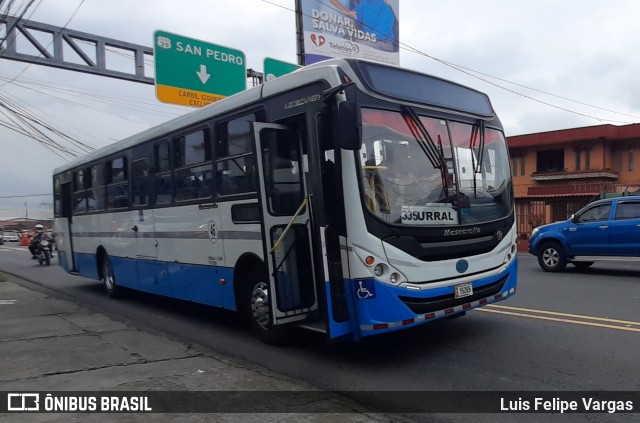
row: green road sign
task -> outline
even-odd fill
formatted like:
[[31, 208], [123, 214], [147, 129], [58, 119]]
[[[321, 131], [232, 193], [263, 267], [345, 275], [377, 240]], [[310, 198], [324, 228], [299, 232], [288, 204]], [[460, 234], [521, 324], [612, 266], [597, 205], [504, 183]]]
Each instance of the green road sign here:
[[161, 101], [177, 104], [200, 107], [234, 94], [246, 89], [246, 66], [245, 55], [241, 51], [189, 38], [163, 31], [156, 31], [154, 35], [155, 77], [157, 98]]
[[294, 64], [277, 60], [270, 58], [264, 58], [264, 80], [269, 81], [276, 78], [281, 76], [292, 72], [301, 67], [301, 66]]

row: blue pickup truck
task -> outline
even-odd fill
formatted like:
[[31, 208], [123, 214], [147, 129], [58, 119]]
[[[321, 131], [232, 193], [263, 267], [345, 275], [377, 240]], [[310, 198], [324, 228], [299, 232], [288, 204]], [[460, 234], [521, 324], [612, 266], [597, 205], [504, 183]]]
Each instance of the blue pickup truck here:
[[543, 270], [550, 272], [562, 272], [569, 262], [579, 268], [587, 268], [597, 261], [633, 261], [640, 262], [640, 196], [628, 196], [601, 200], [590, 203], [565, 221], [544, 225], [534, 229], [529, 240], [528, 252], [538, 257], [539, 264]]

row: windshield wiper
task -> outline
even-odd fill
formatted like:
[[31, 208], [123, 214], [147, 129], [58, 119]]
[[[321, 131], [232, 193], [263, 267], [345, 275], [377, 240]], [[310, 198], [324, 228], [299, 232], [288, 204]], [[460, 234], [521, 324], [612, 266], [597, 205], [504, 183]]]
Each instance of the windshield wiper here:
[[[474, 174], [482, 172], [482, 166], [484, 153], [485, 141], [485, 124], [483, 120], [480, 120], [478, 125], [473, 125], [470, 141], [470, 149], [472, 153], [473, 166], [473, 170]], [[475, 156], [474, 152], [475, 144], [477, 138], [479, 138], [479, 149], [477, 163], [475, 160]]]
[[413, 109], [407, 106], [403, 106], [403, 116], [414, 137], [434, 168], [439, 169], [444, 169], [444, 158], [441, 150], [438, 149], [432, 138]]
[[[473, 126], [470, 139], [469, 148], [471, 152], [473, 171], [473, 183], [474, 197], [477, 197], [477, 183], [476, 174], [482, 173], [482, 167], [484, 151], [485, 141], [485, 125], [483, 120], [479, 120], [479, 124]], [[474, 150], [477, 137], [479, 140], [479, 147], [478, 158], [476, 162], [475, 152]]]

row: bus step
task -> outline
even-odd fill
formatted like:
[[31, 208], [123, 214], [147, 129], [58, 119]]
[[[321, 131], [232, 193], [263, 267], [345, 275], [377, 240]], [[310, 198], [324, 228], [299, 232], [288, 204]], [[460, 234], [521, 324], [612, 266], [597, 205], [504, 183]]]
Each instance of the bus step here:
[[298, 327], [306, 329], [312, 331], [325, 334], [327, 333], [326, 325], [324, 321], [318, 321], [314, 322], [311, 322], [299, 325]]

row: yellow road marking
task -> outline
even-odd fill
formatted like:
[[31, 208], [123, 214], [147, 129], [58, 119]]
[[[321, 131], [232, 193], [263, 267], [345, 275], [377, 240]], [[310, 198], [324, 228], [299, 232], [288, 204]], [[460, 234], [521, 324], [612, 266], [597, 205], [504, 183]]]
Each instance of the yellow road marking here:
[[[640, 332], [640, 327], [636, 328], [632, 327], [626, 327], [600, 323], [590, 322], [560, 318], [550, 317], [531, 314], [506, 311], [491, 309], [487, 307], [479, 308], [477, 310], [490, 313], [503, 314], [521, 317], [526, 317], [536, 319], [560, 322], [599, 327], [636, 332]], [[563, 313], [548, 312], [525, 309], [519, 309], [532, 312], [554, 314], [558, 314], [562, 315]], [[586, 316], [580, 316], [580, 318], [596, 320], [602, 320], [606, 321], [612, 319], [593, 318]], [[627, 324], [640, 326], [640, 323], [628, 322]], [[490, 306], [494, 308], [498, 306]], [[624, 322], [623, 320], [618, 322]]]
[[495, 305], [489, 305], [486, 307], [501, 309], [536, 313], [575, 318], [613, 323], [628, 324], [626, 325], [640, 326], [640, 322], [629, 321], [612, 319], [581, 315], [572, 314], [557, 312], [541, 310], [523, 308], [507, 306]]

